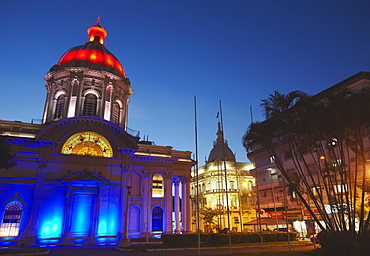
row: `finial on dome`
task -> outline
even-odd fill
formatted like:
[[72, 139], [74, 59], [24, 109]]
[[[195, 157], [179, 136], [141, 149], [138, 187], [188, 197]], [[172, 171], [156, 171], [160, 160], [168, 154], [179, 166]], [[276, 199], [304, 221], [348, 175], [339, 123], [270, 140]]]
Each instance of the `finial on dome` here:
[[218, 122], [218, 130], [216, 134], [217, 135], [217, 139], [216, 142], [221, 144], [224, 143], [223, 136], [223, 132], [221, 128], [221, 124], [222, 123]]
[[102, 27], [100, 25], [100, 16], [99, 14], [97, 21], [98, 24], [91, 27], [87, 30], [89, 36], [89, 40], [90, 42], [97, 41], [101, 44], [104, 44], [104, 40], [107, 35], [107, 34], [106, 30]]

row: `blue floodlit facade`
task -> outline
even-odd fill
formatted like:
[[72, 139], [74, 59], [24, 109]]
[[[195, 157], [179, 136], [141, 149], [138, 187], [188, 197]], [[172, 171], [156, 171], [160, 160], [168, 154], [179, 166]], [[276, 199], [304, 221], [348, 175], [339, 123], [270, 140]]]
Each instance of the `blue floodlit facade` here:
[[148, 141], [141, 140], [138, 133], [130, 135], [127, 131], [128, 103], [133, 91], [130, 82], [117, 58], [104, 47], [104, 39], [108, 33], [98, 24], [88, 29], [89, 40], [85, 45], [72, 48], [53, 66], [45, 77], [47, 93], [42, 124], [6, 121], [0, 120], [0, 124], [3, 134], [11, 145], [17, 165], [9, 170], [1, 169], [0, 186], [0, 246], [39, 246], [105, 244], [118, 244], [125, 232], [125, 217], [128, 212], [128, 238], [147, 237], [155, 237], [163, 233], [183, 233], [190, 232], [189, 184], [191, 167], [195, 165], [190, 151], [177, 151], [168, 146], [158, 146]]

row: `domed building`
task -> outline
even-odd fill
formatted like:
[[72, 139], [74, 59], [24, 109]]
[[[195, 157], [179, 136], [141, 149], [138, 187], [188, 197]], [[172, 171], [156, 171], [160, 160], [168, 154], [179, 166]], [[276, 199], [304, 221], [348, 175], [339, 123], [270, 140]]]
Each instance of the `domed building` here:
[[47, 94], [41, 124], [0, 120], [2, 136], [12, 146], [11, 151], [17, 164], [9, 170], [1, 169], [0, 186], [0, 243], [1, 247], [16, 246], [31, 246], [105, 244], [118, 244], [122, 241], [128, 242], [130, 238], [151, 237], [166, 233], [188, 233], [191, 229], [191, 215], [188, 202], [190, 187], [190, 172], [195, 163], [191, 158], [191, 151], [175, 151], [172, 147], [154, 145], [149, 141], [141, 140], [138, 132], [128, 132], [128, 106], [133, 90], [120, 61], [103, 45], [108, 32], [99, 23], [88, 29], [89, 40], [83, 45], [74, 47], [67, 51], [50, 70], [45, 77]]
[[[191, 176], [192, 220], [192, 230], [197, 231], [197, 211], [199, 208], [200, 216], [199, 228], [205, 232], [215, 232], [227, 228], [233, 231], [244, 231], [248, 229], [243, 224], [255, 219], [254, 202], [255, 204], [253, 189], [254, 183], [254, 179], [249, 170], [253, 169], [253, 165], [250, 163], [237, 162], [235, 156], [229, 147], [228, 142], [224, 139], [224, 135], [219, 122], [218, 125], [217, 138], [209, 155], [205, 165], [193, 170]], [[207, 222], [201, 219], [207, 212], [211, 215], [214, 215], [213, 224]]]

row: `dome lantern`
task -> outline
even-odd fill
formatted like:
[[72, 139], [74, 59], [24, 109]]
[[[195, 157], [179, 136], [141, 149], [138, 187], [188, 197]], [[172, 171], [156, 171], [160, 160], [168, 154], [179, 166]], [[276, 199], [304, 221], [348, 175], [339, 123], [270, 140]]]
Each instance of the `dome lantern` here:
[[[126, 78], [126, 75], [122, 66], [118, 59], [109, 51], [108, 51], [104, 45], [104, 40], [107, 35], [106, 30], [100, 26], [100, 17], [98, 17], [98, 24], [90, 27], [87, 31], [89, 36], [89, 40], [83, 45], [77, 46], [72, 48], [65, 53], [58, 61], [57, 66], [86, 66], [93, 68], [93, 69], [104, 70], [121, 75]], [[92, 66], [89, 64], [93, 63]]]
[[216, 160], [227, 161], [231, 161], [235, 162], [236, 160], [235, 156], [231, 150], [228, 146], [228, 144], [226, 140], [224, 140], [224, 135], [219, 122], [218, 124], [218, 129], [217, 134], [216, 132], [217, 137], [216, 141], [214, 143], [213, 148], [210, 153], [207, 162], [215, 162]]
[[101, 44], [104, 44], [104, 40], [107, 35], [107, 34], [106, 30], [102, 27], [100, 25], [100, 16], [98, 16], [97, 25], [91, 26], [93, 27], [88, 28], [87, 32], [89, 36], [89, 42], [97, 41]]

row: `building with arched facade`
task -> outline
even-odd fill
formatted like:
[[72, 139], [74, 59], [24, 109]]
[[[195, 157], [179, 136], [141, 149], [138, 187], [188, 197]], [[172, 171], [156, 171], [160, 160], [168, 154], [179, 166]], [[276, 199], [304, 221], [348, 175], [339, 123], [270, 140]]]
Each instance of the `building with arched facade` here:
[[[256, 218], [254, 207], [255, 199], [253, 189], [254, 184], [254, 179], [249, 170], [253, 169], [253, 165], [250, 163], [237, 162], [234, 154], [228, 146], [228, 142], [224, 138], [223, 132], [219, 122], [218, 125], [217, 138], [209, 155], [205, 165], [198, 168], [192, 171], [191, 187], [192, 209], [192, 230], [197, 231], [197, 223], [196, 223], [198, 208], [200, 214], [199, 228], [205, 232], [214, 232], [225, 228], [229, 228], [234, 231], [245, 231], [248, 227], [243, 224]], [[217, 213], [214, 217], [213, 224], [206, 223], [202, 218], [204, 211], [214, 212]]]
[[[1, 247], [14, 246], [108, 244], [117, 244], [126, 233], [129, 238], [144, 237], [151, 237], [164, 233], [185, 233], [191, 230], [190, 209], [188, 203], [190, 185], [189, 181], [191, 169], [195, 164], [191, 157], [191, 151], [178, 151], [169, 146], [158, 146], [148, 141], [141, 141], [138, 133], [128, 132], [127, 124], [129, 103], [133, 90], [120, 62], [104, 45], [106, 30], [98, 24], [88, 28], [89, 41], [83, 45], [74, 47], [67, 51], [51, 69], [45, 77], [47, 94], [41, 124], [0, 120], [2, 134], [12, 146], [11, 150], [17, 165], [9, 170], [1, 169], [0, 186], [0, 243]], [[128, 219], [126, 228], [126, 211]]]

